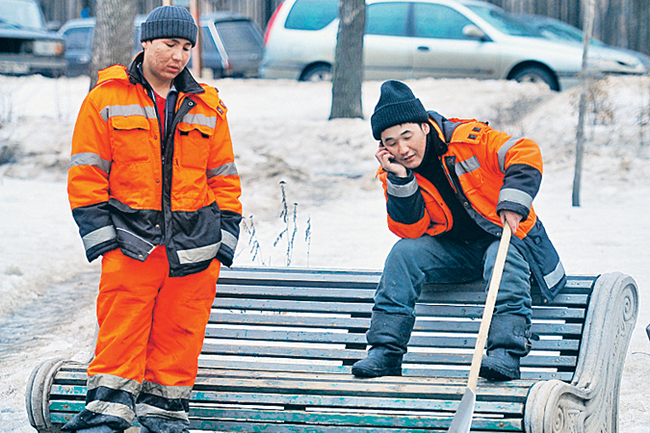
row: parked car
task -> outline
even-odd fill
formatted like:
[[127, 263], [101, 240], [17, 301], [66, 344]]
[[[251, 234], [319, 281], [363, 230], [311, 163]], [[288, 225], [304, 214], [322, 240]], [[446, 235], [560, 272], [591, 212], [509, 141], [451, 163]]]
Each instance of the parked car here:
[[0, 0], [0, 74], [15, 75], [41, 74], [50, 77], [57, 77], [64, 74], [66, 65], [64, 56], [65, 46], [64, 40], [55, 32], [49, 31], [39, 4], [36, 0]]
[[[202, 15], [201, 20], [201, 32], [203, 68], [207, 68], [212, 70], [214, 78], [225, 77], [258, 77], [258, 69], [263, 53], [263, 40], [259, 28], [248, 18], [240, 14], [228, 12], [216, 12]], [[66, 74], [70, 76], [89, 74], [90, 62], [92, 51], [92, 41], [96, 18], [72, 19], [65, 23], [58, 32], [66, 39], [67, 48], [66, 52], [67, 70]], [[142, 50], [139, 38], [139, 27], [147, 15], [138, 15], [135, 19], [134, 47], [133, 56]]]
[[[545, 82], [552, 90], [560, 90], [577, 83], [582, 61], [582, 49], [574, 45], [546, 39], [510, 14], [488, 2], [469, 0], [367, 0], [366, 25], [364, 40], [364, 77], [371, 80], [404, 79], [427, 77], [452, 78], [511, 79], [522, 81]], [[338, 22], [338, 0], [286, 0], [276, 11], [269, 22], [265, 36], [265, 54], [259, 70], [263, 78], [285, 78], [303, 80], [331, 79], [331, 71], [334, 60]], [[611, 53], [606, 57], [592, 57], [590, 66], [604, 73], [642, 74], [645, 68], [636, 57], [623, 53]]]
[[[578, 28], [562, 21], [547, 16], [527, 14], [517, 14], [517, 18], [523, 21], [528, 25], [540, 33], [545, 38], [569, 42], [574, 42], [583, 45], [584, 32]], [[644, 64], [647, 73], [650, 66], [650, 56], [640, 52], [620, 47], [612, 46], [592, 37], [590, 44], [590, 49], [609, 49], [633, 55], [638, 58]]]

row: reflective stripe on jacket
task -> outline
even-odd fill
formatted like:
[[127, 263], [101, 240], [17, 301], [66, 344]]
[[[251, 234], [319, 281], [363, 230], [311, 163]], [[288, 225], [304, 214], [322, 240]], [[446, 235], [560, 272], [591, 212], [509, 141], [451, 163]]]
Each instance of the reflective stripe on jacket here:
[[[530, 139], [515, 137], [494, 130], [484, 123], [474, 120], [446, 119], [435, 112], [429, 112], [432, 128], [431, 133], [437, 133], [448, 146], [448, 151], [440, 158], [444, 170], [460, 202], [475, 222], [488, 233], [497, 236], [501, 235], [502, 225], [498, 212], [506, 209], [524, 216], [511, 242], [524, 254], [531, 268], [534, 280], [540, 288], [545, 302], [551, 301], [566, 283], [566, 276], [560, 259], [532, 205], [541, 183], [543, 162], [538, 145]], [[435, 236], [450, 230], [453, 224], [452, 213], [432, 183], [415, 172], [411, 182], [401, 186], [390, 182], [387, 173], [380, 167], [377, 174], [383, 185], [387, 201], [389, 229], [398, 236], [404, 238], [416, 238], [426, 234]], [[410, 200], [391, 200], [392, 197], [407, 197], [418, 193], [423, 195], [425, 211], [418, 209], [394, 209], [406, 203], [413, 204]], [[406, 223], [393, 220], [391, 213], [395, 215], [423, 215], [419, 220]]]
[[98, 84], [87, 96], [81, 108], [74, 130], [68, 181], [68, 193], [74, 218], [79, 227], [89, 262], [109, 250], [119, 247], [125, 255], [143, 262], [156, 245], [166, 245], [170, 264], [170, 276], [181, 276], [205, 270], [214, 257], [230, 267], [236, 249], [242, 210], [240, 181], [235, 163], [225, 107], [214, 88], [196, 83], [185, 68], [173, 82], [179, 92], [170, 133], [163, 144], [156, 108], [145, 87], [146, 83], [138, 67], [142, 60], [142, 52], [128, 69], [117, 64], [100, 72]]

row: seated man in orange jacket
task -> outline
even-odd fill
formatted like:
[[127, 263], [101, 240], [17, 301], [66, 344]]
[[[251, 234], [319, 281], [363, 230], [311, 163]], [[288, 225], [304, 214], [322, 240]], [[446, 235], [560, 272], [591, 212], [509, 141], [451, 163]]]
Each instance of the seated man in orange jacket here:
[[128, 68], [116, 64], [100, 72], [97, 86], [90, 91], [81, 108], [74, 130], [68, 190], [73, 216], [78, 225], [89, 262], [102, 255], [102, 266], [97, 308], [99, 327], [94, 359], [88, 367], [88, 387], [85, 409], [63, 427], [63, 431], [90, 433], [124, 432], [137, 416], [142, 432], [187, 432], [189, 427], [188, 405], [221, 265], [231, 266], [238, 238], [242, 209], [240, 201], [240, 181], [235, 163], [225, 107], [214, 88], [197, 83], [186, 68], [198, 30], [189, 11], [177, 6], [163, 6], [153, 10], [140, 28], [143, 50]]
[[402, 374], [402, 362], [415, 321], [414, 308], [425, 283], [460, 283], [482, 278], [488, 282], [494, 265], [499, 239], [504, 224], [509, 224], [514, 235], [508, 253], [487, 343], [487, 355], [482, 362], [480, 375], [490, 380], [507, 380], [520, 378], [520, 358], [528, 354], [531, 346], [531, 284], [539, 285], [544, 301], [551, 301], [567, 281], [558, 255], [531, 205], [542, 180], [542, 157], [537, 144], [529, 139], [514, 137], [494, 130], [484, 123], [473, 120], [447, 119], [433, 111], [427, 112], [408, 86], [398, 81], [386, 81], [381, 88], [381, 94], [371, 119], [373, 136], [380, 142], [375, 155], [381, 165], [378, 175], [383, 184], [387, 205], [389, 229], [402, 239], [395, 244], [387, 258], [375, 296], [371, 325], [366, 335], [370, 348], [368, 357], [353, 364], [352, 373], [360, 378]]

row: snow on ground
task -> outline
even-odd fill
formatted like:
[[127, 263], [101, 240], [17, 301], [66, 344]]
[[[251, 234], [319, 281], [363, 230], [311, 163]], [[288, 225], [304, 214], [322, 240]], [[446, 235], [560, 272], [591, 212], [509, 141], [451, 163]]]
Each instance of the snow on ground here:
[[[591, 90], [579, 208], [572, 205], [578, 89], [555, 93], [534, 85], [499, 81], [450, 80], [427, 79], [407, 82], [428, 109], [434, 109], [448, 117], [474, 117], [515, 135], [526, 135], [538, 141], [545, 157], [545, 178], [534, 205], [562, 257], [567, 273], [589, 275], [618, 271], [630, 274], [638, 282], [641, 308], [622, 377], [619, 420], [621, 433], [647, 433], [650, 425], [650, 344], [644, 330], [650, 319], [646, 300], [650, 294], [650, 222], [647, 216], [650, 206], [650, 77], [600, 80]], [[373, 155], [376, 145], [370, 134], [369, 118], [379, 95], [380, 82], [365, 82], [363, 89], [364, 119], [328, 121], [331, 99], [331, 84], [228, 79], [213, 81], [229, 109], [229, 119], [243, 185], [244, 221], [235, 265], [381, 269], [385, 257], [396, 238], [386, 229], [384, 200], [374, 174], [377, 165]], [[88, 88], [88, 78], [54, 80], [38, 77], [0, 78], [0, 201], [0, 421], [0, 432], [31, 432], [24, 406], [25, 384], [35, 364], [52, 357], [88, 359], [95, 329], [94, 303], [99, 265], [87, 263], [67, 202], [65, 180], [72, 130], [77, 112]], [[287, 209], [287, 222], [281, 217], [284, 205]]]

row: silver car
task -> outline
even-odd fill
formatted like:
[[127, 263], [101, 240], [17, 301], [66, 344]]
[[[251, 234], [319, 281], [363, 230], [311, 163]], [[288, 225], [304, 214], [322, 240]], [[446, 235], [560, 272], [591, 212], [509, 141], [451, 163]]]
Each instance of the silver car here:
[[[546, 83], [552, 90], [561, 90], [577, 83], [582, 61], [582, 50], [579, 46], [546, 39], [512, 15], [487, 2], [468, 0], [367, 0], [366, 29], [364, 40], [364, 76], [366, 80], [409, 79], [428, 77], [447, 78], [508, 79]], [[260, 68], [262, 78], [285, 78], [303, 80], [331, 79], [331, 71], [334, 59], [338, 24], [338, 0], [286, 0], [277, 10], [269, 23], [265, 37], [265, 52]], [[624, 53], [608, 52], [590, 56], [589, 66], [597, 73], [644, 74], [645, 68], [638, 58]]]

